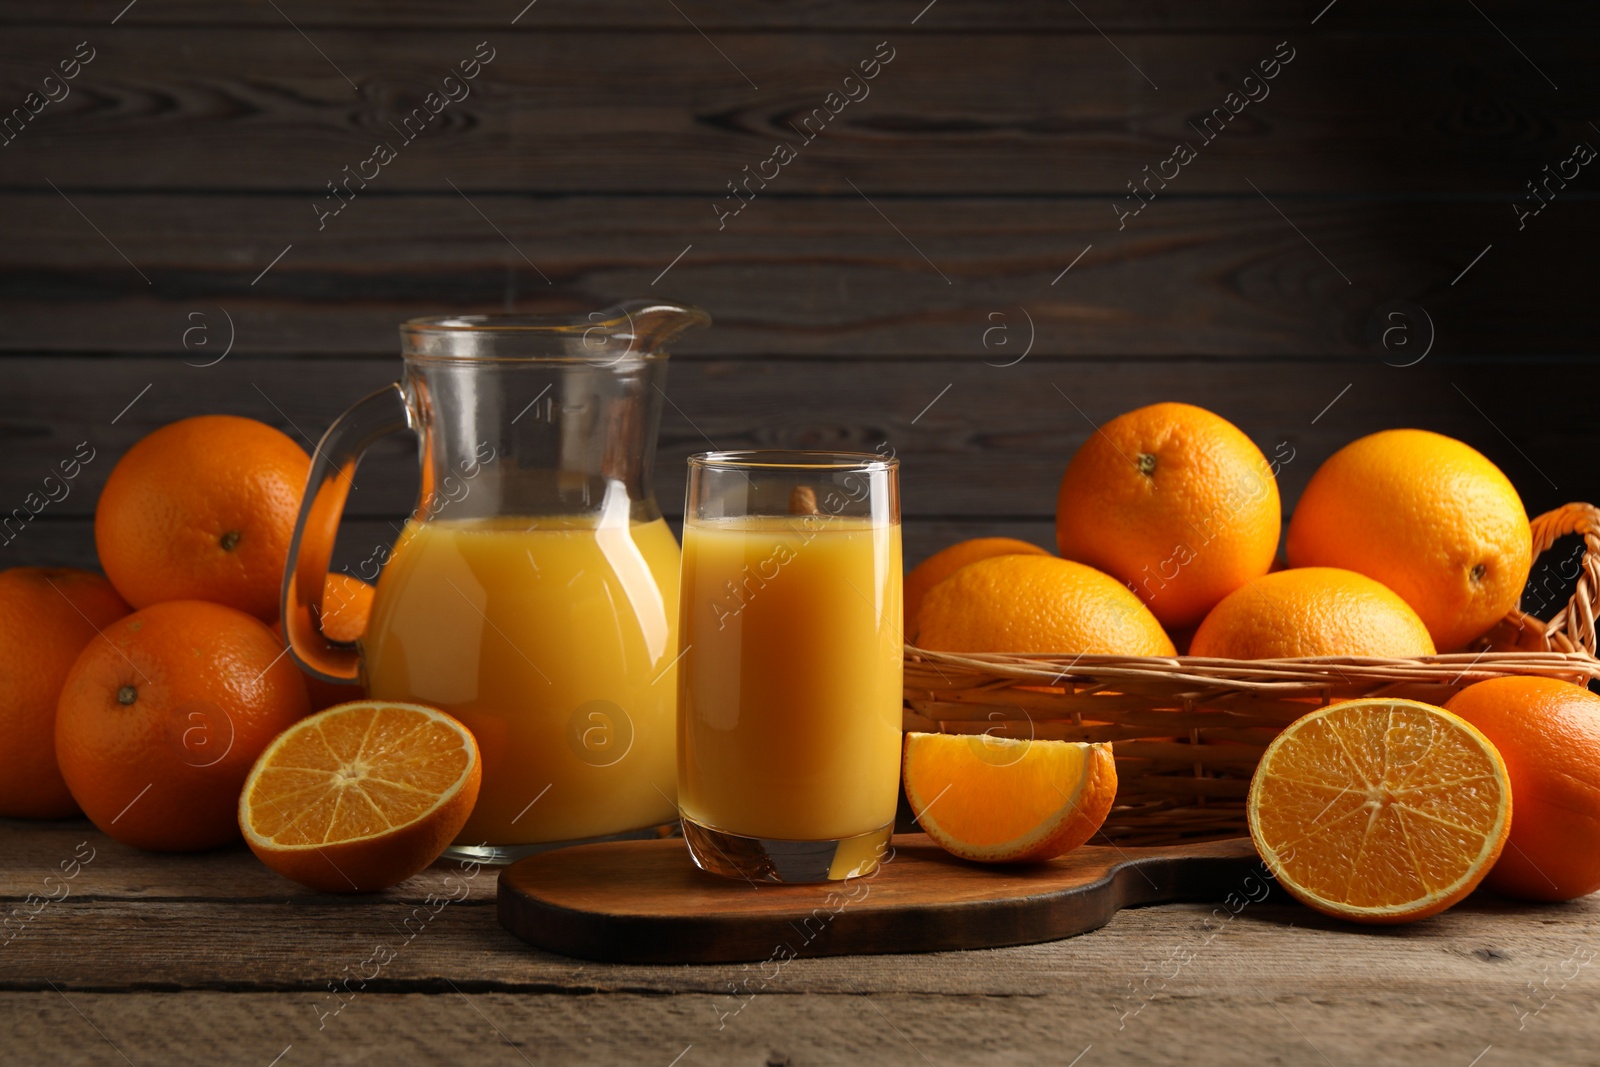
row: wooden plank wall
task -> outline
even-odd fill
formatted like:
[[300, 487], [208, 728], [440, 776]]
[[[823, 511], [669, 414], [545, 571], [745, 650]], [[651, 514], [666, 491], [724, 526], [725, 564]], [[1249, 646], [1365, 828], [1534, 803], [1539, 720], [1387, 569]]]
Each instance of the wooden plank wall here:
[[[1237, 421], [1268, 451], [1287, 441], [1286, 503], [1328, 453], [1362, 432], [1409, 423], [1464, 437], [1504, 466], [1534, 510], [1598, 495], [1592, 403], [1600, 384], [1590, 324], [1600, 220], [1592, 166], [1572, 162], [1579, 142], [1597, 145], [1593, 15], [1580, 0], [1512, 0], [1124, 2], [605, 0], [596, 3], [248, 2], [61, 0], [0, 8], [0, 111], [54, 97], [0, 136], [0, 512], [14, 507], [83, 440], [97, 452], [69, 493], [6, 546], [4, 562], [88, 563], [93, 495], [120, 451], [164, 421], [211, 410], [257, 416], [309, 441], [349, 402], [395, 375], [395, 323], [410, 315], [451, 310], [588, 310], [634, 294], [673, 297], [706, 306], [717, 327], [681, 343], [670, 377], [658, 480], [664, 509], [681, 509], [683, 456], [708, 445], [893, 446], [903, 458], [909, 558], [964, 534], [1010, 532], [1048, 545], [1056, 479], [1093, 424], [1157, 398], [1199, 402]], [[341, 553], [361, 559], [407, 509], [415, 488], [409, 442], [392, 441], [364, 467]], [[489, 58], [461, 98], [408, 141], [399, 124], [473, 56]], [[381, 143], [396, 154], [335, 216], [328, 189]], [[760, 170], [781, 142], [796, 155], [736, 213], [728, 185]], [[76, 78], [43, 80], [76, 58]], [[871, 81], [844, 81], [876, 58]]]

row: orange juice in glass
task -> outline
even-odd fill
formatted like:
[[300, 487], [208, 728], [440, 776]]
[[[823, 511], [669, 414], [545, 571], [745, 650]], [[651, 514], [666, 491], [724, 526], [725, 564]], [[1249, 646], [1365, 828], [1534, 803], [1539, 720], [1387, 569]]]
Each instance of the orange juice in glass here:
[[873, 871], [893, 830], [899, 783], [902, 689], [901, 554], [896, 460], [861, 453], [712, 452], [691, 457], [680, 588], [682, 658], [678, 666], [678, 802], [686, 839], [696, 864], [716, 873], [758, 880], [797, 882], [839, 879]]
[[[319, 443], [291, 549], [281, 600], [285, 629], [301, 667], [328, 681], [363, 681], [373, 697], [431, 705], [458, 717], [476, 735], [483, 761], [481, 790], [474, 810], [448, 856], [506, 863], [546, 845], [645, 830], [670, 821], [675, 813], [678, 547], [655, 502], [650, 479], [670, 339], [710, 320], [696, 308], [638, 300], [585, 316], [443, 316], [402, 324], [402, 380], [361, 400], [338, 419]], [[378, 581], [367, 630], [358, 643], [342, 645], [321, 633], [322, 591], [342, 508], [363, 450], [387, 433], [404, 429], [417, 433], [420, 487], [417, 503], [395, 546], [376, 545], [356, 573]]]

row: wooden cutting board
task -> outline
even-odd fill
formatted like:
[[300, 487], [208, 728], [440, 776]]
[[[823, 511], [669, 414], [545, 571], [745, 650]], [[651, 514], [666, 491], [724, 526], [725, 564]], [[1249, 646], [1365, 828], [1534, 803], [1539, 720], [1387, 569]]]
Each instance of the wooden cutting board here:
[[695, 868], [681, 839], [613, 842], [572, 847], [531, 856], [505, 869], [499, 877], [497, 908], [501, 925], [530, 944], [568, 956], [606, 962], [693, 963], [782, 960], [796, 957], [941, 951], [1043, 942], [1101, 928], [1123, 907], [1166, 902], [1262, 899], [1272, 886], [1247, 838], [1144, 849], [1086, 845], [1049, 864], [1023, 866], [977, 865], [953, 858], [920, 833], [894, 836], [892, 858], [870, 877], [825, 885], [754, 884], [715, 876]]

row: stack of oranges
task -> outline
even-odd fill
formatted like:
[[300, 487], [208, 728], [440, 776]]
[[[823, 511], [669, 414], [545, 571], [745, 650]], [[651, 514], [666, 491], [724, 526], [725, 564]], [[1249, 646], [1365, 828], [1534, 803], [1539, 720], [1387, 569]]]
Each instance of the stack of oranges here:
[[[310, 465], [306, 453], [286, 435], [260, 422], [232, 416], [199, 416], [168, 425], [137, 442], [114, 467], [96, 505], [95, 544], [108, 579], [82, 570], [17, 568], [0, 575], [0, 816], [58, 818], [81, 812], [116, 841], [155, 851], [191, 851], [218, 847], [241, 837], [270, 868], [313, 888], [343, 892], [381, 889], [412, 876], [434, 860], [463, 827], [476, 798], [482, 771], [476, 741], [465, 727], [435, 708], [360, 700], [361, 689], [304, 676], [288, 655], [278, 610], [279, 591]], [[364, 632], [374, 590], [348, 574], [329, 575], [318, 622], [324, 637], [354, 643]]]
[[[906, 632], [911, 643], [934, 651], [1133, 656], [1190, 656], [1233, 660], [1326, 657], [1406, 659], [1465, 649], [1517, 605], [1533, 561], [1531, 526], [1516, 488], [1490, 461], [1461, 441], [1418, 429], [1389, 430], [1358, 439], [1329, 457], [1311, 478], [1287, 526], [1287, 568], [1277, 562], [1282, 519], [1276, 467], [1243, 432], [1212, 412], [1180, 403], [1159, 403], [1124, 414], [1100, 427], [1072, 458], [1060, 483], [1056, 514], [1057, 557], [1026, 543], [990, 537], [950, 546], [921, 563], [906, 579]], [[1311, 905], [1351, 918], [1393, 923], [1432, 914], [1466, 895], [1482, 878], [1507, 895], [1560, 900], [1600, 890], [1600, 759], [1600, 698], [1568, 682], [1517, 676], [1464, 689], [1446, 710], [1408, 701], [1350, 701], [1307, 717], [1281, 734], [1259, 767], [1248, 812], [1259, 849], [1285, 885]], [[913, 735], [907, 747], [905, 771], [908, 796], [961, 784], [971, 803], [1003, 810], [1037, 785], [995, 771], [996, 740]], [[972, 859], [1006, 855], [1016, 842], [994, 835], [999, 819], [952, 831], [945, 813], [921, 820], [940, 843]], [[1059, 783], [1048, 807], [1065, 812], [1078, 799]]]
[[[360, 696], [359, 688], [306, 679], [287, 655], [278, 620], [278, 594], [310, 459], [286, 434], [253, 419], [219, 415], [191, 418], [163, 427], [136, 443], [110, 472], [95, 513], [95, 547], [108, 578], [74, 569], [14, 568], [0, 573], [0, 680], [0, 816], [65, 817], [81, 811], [106, 833], [126, 843], [155, 850], [203, 850], [239, 837], [236, 810], [246, 774], [270, 740], [313, 710]], [[345, 575], [331, 575], [325, 627], [334, 637], [353, 640], [364, 626], [372, 588]]]
[[[434, 860], [463, 826], [476, 798], [481, 772], [476, 741], [461, 724], [433, 708], [360, 700], [361, 688], [303, 676], [285, 646], [277, 602], [309, 465], [308, 456], [288, 436], [258, 421], [230, 416], [198, 416], [169, 425], [140, 440], [113, 468], [96, 506], [96, 549], [109, 580], [83, 570], [15, 568], [0, 576], [0, 815], [50, 818], [82, 813], [115, 840], [154, 851], [190, 851], [217, 847], [241, 837], [270, 868], [314, 888], [344, 892], [380, 889], [409, 877]], [[346, 574], [329, 575], [318, 625], [329, 640], [354, 643], [365, 629], [374, 590]]]
[[1308, 484], [1287, 528], [1288, 570], [1276, 566], [1282, 519], [1276, 467], [1243, 432], [1213, 412], [1182, 403], [1159, 403], [1124, 414], [1100, 427], [1072, 458], [1060, 483], [1056, 514], [1057, 557], [1010, 538], [985, 538], [954, 545], [922, 562], [907, 578], [906, 621], [912, 643], [937, 651], [1171, 655], [1180, 647], [1197, 656], [1242, 659], [1329, 656], [1405, 658], [1461, 649], [1515, 607], [1531, 566], [1531, 530], [1513, 484], [1490, 461], [1462, 442], [1422, 430], [1387, 430], [1353, 442], [1327, 459]]

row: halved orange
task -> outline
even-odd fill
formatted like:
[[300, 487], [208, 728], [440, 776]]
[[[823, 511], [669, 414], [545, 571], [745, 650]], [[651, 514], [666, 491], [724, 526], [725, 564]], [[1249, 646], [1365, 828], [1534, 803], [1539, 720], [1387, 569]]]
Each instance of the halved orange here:
[[462, 829], [476, 801], [482, 775], [477, 743], [465, 726], [439, 710], [419, 705], [360, 700], [339, 705], [303, 719], [278, 736], [255, 762], [239, 799], [239, 823], [250, 849], [273, 870], [308, 887], [328, 892], [373, 892], [401, 882], [430, 865]]
[[972, 861], [1002, 863], [1048, 860], [1083, 844], [1104, 824], [1116, 792], [1116, 773], [1110, 744], [1015, 739], [991, 736], [909, 732], [906, 736], [903, 771], [906, 794], [921, 827], [946, 851]]
[[1466, 897], [1490, 871], [1504, 846], [1511, 825], [1512, 795], [1505, 764], [1491, 742], [1464, 719], [1435, 706], [1411, 700], [1366, 698], [1336, 703], [1296, 720], [1268, 745], [1253, 778], [1247, 804], [1250, 834], [1266, 866], [1291, 894], [1309, 906], [1330, 915], [1365, 923], [1401, 923], [1437, 914]]

